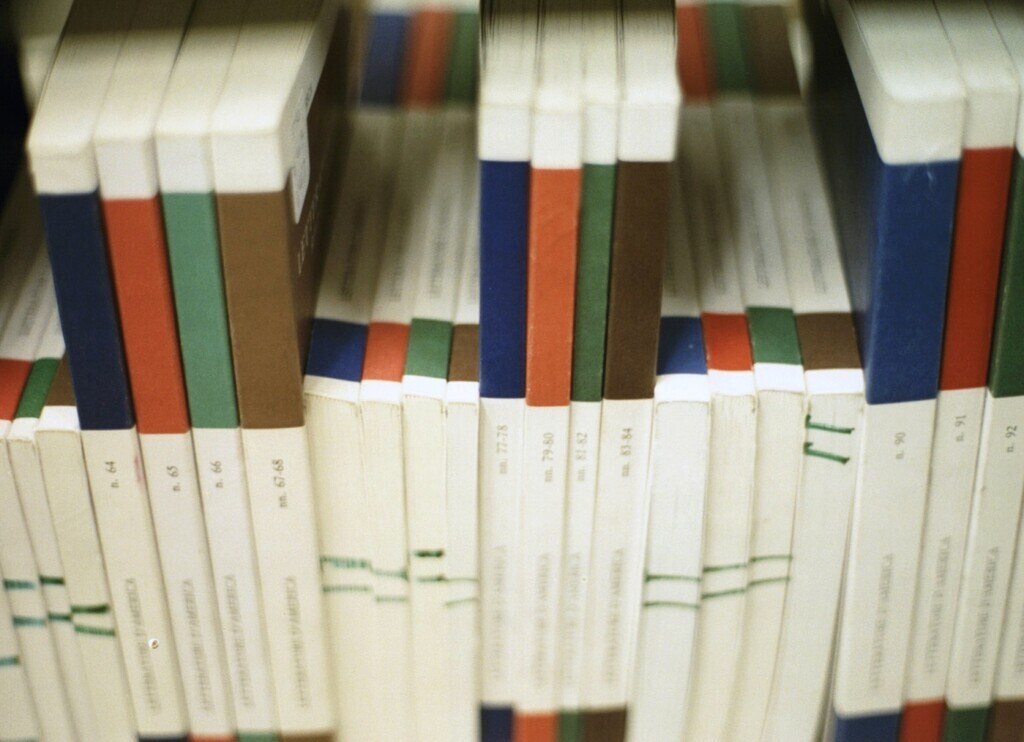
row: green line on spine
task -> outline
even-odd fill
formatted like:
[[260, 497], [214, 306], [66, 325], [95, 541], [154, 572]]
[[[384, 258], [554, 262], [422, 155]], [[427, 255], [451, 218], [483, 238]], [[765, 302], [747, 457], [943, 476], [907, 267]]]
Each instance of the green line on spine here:
[[856, 428], [848, 427], [836, 426], [824, 423], [819, 423], [812, 420], [809, 413], [805, 418], [805, 428], [848, 435], [853, 433]]
[[59, 586], [63, 586], [65, 583], [64, 577], [40, 575], [40, 582], [42, 585]]
[[748, 562], [744, 562], [740, 563], [721, 565], [705, 566], [703, 572], [706, 574], [748, 568]]
[[370, 592], [371, 590], [370, 586], [352, 585], [326, 585], [322, 587], [324, 593], [345, 593]]
[[346, 557], [325, 555], [320, 558], [321, 565], [329, 565], [333, 567], [345, 569], [371, 569], [371, 564], [368, 560]]
[[814, 456], [839, 463], [844, 465], [849, 462], [850, 458], [848, 457], [816, 449], [813, 448], [813, 443], [809, 442], [805, 442], [803, 450], [805, 455]]
[[783, 577], [764, 578], [750, 581], [748, 584], [748, 588], [752, 588], [758, 586], [779, 583], [785, 583], [789, 581], [789, 576], [781, 576]]
[[13, 623], [15, 627], [44, 627], [48, 624], [45, 618], [19, 616], [13, 616]]
[[446, 602], [445, 605], [447, 607], [451, 607], [470, 603], [477, 602], [478, 598], [476, 597], [465, 597], [467, 598], [455, 599]]
[[110, 608], [109, 604], [85, 604], [83, 605], [71, 605], [70, 609], [72, 614], [91, 614], [95, 615], [100, 614], [106, 614], [110, 612]]
[[115, 637], [115, 631], [111, 629], [87, 626], [76, 624], [74, 627], [76, 633], [98, 636], [111, 637]]
[[733, 589], [715, 592], [705, 593], [701, 595], [701, 599], [705, 600], [723, 597], [738, 595], [745, 593], [746, 587]]
[[37, 588], [36, 584], [32, 581], [28, 580], [6, 579], [3, 580], [3, 586], [6, 591], [23, 590], [32, 590]]
[[444, 550], [421, 550], [419, 551], [414, 551], [413, 556], [420, 558], [440, 558], [444, 556]]
[[693, 576], [685, 575], [650, 574], [645, 574], [645, 582], [662, 581], [675, 581], [700, 582], [702, 578]]
[[699, 605], [697, 604], [679, 601], [644, 601], [643, 606], [646, 607], [671, 607], [695, 610], [699, 610]]
[[408, 580], [408, 574], [405, 569], [393, 570], [383, 570], [373, 569], [373, 574], [383, 577], [390, 577], [404, 580]]
[[403, 603], [407, 602], [407, 598], [403, 596], [375, 596], [376, 602], [389, 603]]
[[72, 619], [72, 615], [69, 613], [55, 613], [51, 612], [46, 615], [50, 621], [70, 622]]
[[750, 563], [768, 561], [791, 561], [793, 558], [791, 554], [773, 554], [769, 555], [752, 556]]
[[0, 657], [0, 667], [5, 667], [20, 666], [20, 657], [16, 655], [6, 656]]

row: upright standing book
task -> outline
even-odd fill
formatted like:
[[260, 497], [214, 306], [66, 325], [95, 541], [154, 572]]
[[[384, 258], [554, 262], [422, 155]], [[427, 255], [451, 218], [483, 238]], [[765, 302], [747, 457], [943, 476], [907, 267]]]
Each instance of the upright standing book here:
[[339, 734], [346, 738], [369, 739], [378, 720], [374, 710], [376, 686], [372, 644], [376, 640], [372, 569], [371, 498], [364, 485], [363, 448], [359, 394], [369, 321], [379, 264], [377, 249], [388, 213], [384, 186], [389, 182], [391, 165], [388, 153], [395, 140], [392, 114], [362, 111], [356, 115], [331, 228], [307, 360], [304, 393], [320, 541], [320, 558], [332, 651]]
[[81, 678], [67, 671], [74, 669], [64, 651], [78, 651], [73, 642], [67, 644], [63, 626], [53, 626], [49, 614], [60, 608], [55, 588], [60, 588], [60, 572], [48, 575], [37, 564], [30, 531], [24, 515], [7, 442], [20, 401], [24, 394], [34, 358], [54, 306], [47, 295], [52, 290], [44, 254], [37, 246], [35, 260], [22, 286], [6, 300], [14, 302], [6, 324], [0, 331], [0, 400], [4, 401], [0, 414], [0, 570], [3, 574], [3, 589], [7, 594], [31, 692], [39, 717], [41, 735], [46, 739], [77, 739], [80, 733], [95, 731], [95, 719], [85, 719], [93, 725], [81, 728], [69, 695], [82, 689], [68, 686], [68, 681], [81, 682]]
[[[14, 616], [5, 590], [0, 592], [0, 692], [5, 700], [4, 706], [0, 711], [0, 732], [5, 738], [16, 739], [36, 739], [40, 736], [41, 730], [38, 713], [33, 699], [14, 620]], [[0, 569], [0, 580], [5, 579]]]
[[214, 192], [210, 137], [212, 116], [222, 90], [241, 27], [246, 0], [201, 0], [194, 8], [164, 94], [154, 133], [157, 174], [187, 402], [215, 594], [220, 617], [219, 626], [235, 724], [243, 741], [261, 742], [277, 728], [264, 627], [233, 373]]
[[757, 406], [750, 338], [739, 273], [737, 247], [719, 160], [713, 113], [709, 105], [686, 105], [681, 118], [680, 152], [683, 198], [691, 228], [691, 242], [698, 288], [710, 394], [710, 431], [698, 627], [686, 714], [683, 719], [688, 738], [711, 738], [722, 735], [721, 707], [730, 701], [720, 689], [731, 683], [735, 672], [735, 655], [741, 640], [742, 616], [736, 608], [746, 589], [750, 544], [750, 518], [754, 489]]
[[67, 361], [63, 358], [58, 365], [35, 427], [34, 434], [49, 509], [64, 571], [71, 620], [86, 670], [86, 684], [98, 721], [102, 740], [135, 740], [136, 729], [132, 701], [118, 643], [104, 561], [97, 529], [82, 446], [80, 425]]
[[153, 134], [162, 99], [193, 4], [191, 0], [140, 0], [129, 32], [116, 63], [93, 136], [107, 244], [151, 510], [192, 735], [200, 739], [223, 739], [235, 733], [234, 714], [230, 704], [222, 643], [186, 401], [157, 178], [157, 166]]
[[520, 742], [556, 742], [558, 721], [557, 642], [567, 468], [577, 247], [580, 213], [581, 159], [583, 139], [582, 96], [582, 4], [568, 1], [557, 6], [545, 5], [540, 14], [537, 74], [532, 127], [528, 239], [525, 415], [524, 420], [522, 474], [519, 514], [516, 655], [515, 676], [515, 738]]
[[[756, 106], [749, 97], [723, 97], [713, 105], [724, 177], [729, 196], [727, 205], [737, 244], [738, 266], [751, 341], [757, 397], [757, 427], [754, 495], [751, 505], [750, 545], [746, 595], [734, 600], [742, 625], [742, 643], [735, 655], [735, 676], [726, 725], [727, 736], [746, 740], [757, 735], [764, 722], [786, 592], [790, 564], [793, 515], [801, 471], [805, 405], [803, 368], [778, 226], [770, 197], [771, 189], [757, 131]], [[723, 665], [728, 656], [722, 648]]]
[[771, 691], [761, 732], [761, 739], [810, 739], [820, 732], [829, 689], [831, 661], [858, 459], [864, 384], [837, 239], [821, 170], [804, 105], [797, 100], [779, 99], [758, 104], [758, 122], [780, 235], [803, 364], [807, 398], [804, 437], [800, 447], [804, 458], [794, 512], [785, 606], [779, 631]]
[[562, 576], [559, 607], [558, 666], [560, 715], [559, 742], [576, 742], [581, 736], [580, 708], [586, 632], [585, 624], [594, 508], [596, 497], [612, 231], [619, 96], [618, 16], [614, 0], [589, 3], [583, 15], [583, 122], [582, 169], [573, 326], [569, 441]]
[[[987, 443], [994, 462], [999, 462], [995, 471], [1012, 471], [1019, 445], [1008, 445], [1018, 431], [1005, 427], [1000, 436], [996, 411], [1016, 410], [1024, 393], [1021, 347], [1019, 341], [1022, 332], [1024, 271], [1024, 124], [1024, 108], [1019, 105], [1002, 252], [1002, 262], [985, 409], [993, 411], [993, 433]], [[990, 740], [1004, 742], [1018, 738], [1024, 725], [1024, 665], [1021, 660], [1024, 643], [1024, 550], [1020, 546], [1024, 542], [1018, 522], [1015, 549], [997, 656], [991, 708], [987, 716], [987, 733]], [[1011, 58], [1020, 96], [1024, 96], [1024, 13], [1018, 3], [998, 1], [988, 3], [999, 33]], [[1008, 516], [999, 512], [1000, 529]], [[1014, 494], [1020, 495], [1019, 485]]]
[[938, 383], [949, 259], [964, 119], [964, 91], [955, 61], [932, 3], [837, 0], [830, 5], [839, 34], [820, 35], [816, 84], [817, 122], [834, 201], [852, 205], [835, 211], [864, 367], [867, 401], [839, 630], [834, 689], [835, 736], [841, 740], [861, 738], [895, 739], [898, 731], [928, 477]]
[[622, 739], [626, 732], [627, 702], [642, 591], [646, 514], [647, 477], [660, 316], [660, 282], [668, 239], [668, 210], [680, 99], [675, 62], [675, 18], [670, 4], [647, 0], [631, 4], [620, 31], [621, 99], [618, 130], [614, 222], [609, 288], [597, 500], [595, 509], [587, 624], [589, 650], [584, 672], [584, 739]]
[[278, 724], [282, 735], [327, 739], [332, 733], [334, 718], [318, 554], [314, 499], [302, 399], [302, 376], [322, 259], [322, 213], [331, 196], [330, 163], [335, 135], [340, 34], [336, 32], [337, 4], [312, 0], [282, 5], [272, 0], [254, 0], [250, 3], [212, 122], [212, 161], [232, 359], [249, 495]]
[[38, 106], [28, 140], [30, 164], [42, 211], [58, 304], [76, 398], [86, 464], [121, 649], [134, 708], [140, 738], [182, 739], [187, 733], [187, 719], [141, 459], [104, 234], [92, 137], [122, 44], [137, 3], [113, 3], [102, 0], [78, 0], [71, 11], [60, 48]]
[[412, 734], [414, 719], [412, 621], [410, 606], [410, 566], [403, 445], [402, 379], [408, 358], [410, 329], [415, 307], [416, 288], [428, 242], [423, 239], [428, 220], [427, 185], [436, 164], [443, 122], [436, 114], [423, 111], [402, 113], [397, 125], [400, 133], [396, 168], [387, 205], [387, 226], [381, 247], [381, 264], [370, 318], [360, 387], [365, 485], [371, 519], [373, 577], [377, 634], [373, 652], [380, 677], [376, 714], [383, 722], [378, 731], [384, 739], [406, 738]]
[[[35, 298], [45, 323], [38, 339], [37, 349], [7, 436], [8, 456], [39, 576], [51, 631], [75, 727], [80, 738], [95, 738], [109, 730], [116, 736], [119, 730], [100, 727], [94, 683], [90, 683], [91, 670], [85, 663], [74, 628], [62, 561], [36, 446], [35, 431], [39, 415], [64, 348], [64, 343], [54, 300], [47, 262], [41, 261], [40, 272], [45, 278], [43, 289]], [[120, 729], [122, 736], [131, 730]], [[22, 333], [30, 327], [22, 324]], [[129, 701], [122, 695], [122, 702]]]
[[945, 706], [960, 708], [945, 715], [946, 734], [958, 739], [982, 739], [998, 644], [998, 632], [1009, 576], [1012, 547], [1024, 473], [1003, 448], [1004, 434], [1018, 416], [1003, 402], [986, 399], [986, 378], [988, 374], [1019, 93], [1012, 63], [987, 8], [983, 5], [941, 0], [935, 3], [967, 93], [962, 160], [958, 190], [929, 487], [911, 639], [901, 738], [905, 740], [938, 740], [942, 734]]
[[479, 463], [480, 525], [481, 738], [487, 742], [511, 741], [513, 733], [513, 662], [517, 651], [513, 639], [518, 562], [515, 552], [521, 483], [522, 441], [525, 401], [527, 277], [529, 206], [529, 163], [531, 143], [531, 108], [534, 96], [538, 11], [538, 0], [490, 0], [481, 6], [481, 81], [478, 132], [478, 154], [480, 162], [480, 459]]
[[707, 488], [710, 423], [710, 397], [705, 350], [691, 246], [690, 225], [685, 213], [681, 174], [677, 166], [672, 182], [670, 236], [662, 294], [662, 313], [659, 343], [650, 470], [648, 478], [650, 509], [643, 592], [628, 732], [628, 739], [682, 739], [685, 732], [685, 718], [700, 600], [705, 497]]
[[446, 389], [446, 480], [448, 525], [447, 538], [447, 578], [449, 598], [446, 604], [450, 657], [448, 661], [451, 734], [452, 739], [474, 739], [479, 737], [478, 701], [480, 682], [478, 623], [479, 615], [479, 559], [478, 555], [479, 491], [477, 468], [479, 457], [479, 278], [478, 170], [475, 153], [471, 152], [464, 176], [464, 251]]
[[432, 167], [422, 175], [429, 185], [420, 196], [427, 211], [421, 228], [413, 221], [410, 232], [425, 244], [413, 291], [414, 301], [406, 358], [401, 382], [402, 404], [402, 449], [404, 465], [412, 635], [413, 690], [415, 705], [414, 727], [426, 738], [441, 738], [450, 733], [448, 685], [445, 667], [449, 653], [447, 632], [438, 630], [445, 624], [447, 593], [447, 508], [445, 402], [454, 321], [465, 242], [458, 219], [463, 208], [465, 155], [472, 142], [471, 113], [465, 109], [447, 109], [429, 114], [439, 120], [437, 154]]

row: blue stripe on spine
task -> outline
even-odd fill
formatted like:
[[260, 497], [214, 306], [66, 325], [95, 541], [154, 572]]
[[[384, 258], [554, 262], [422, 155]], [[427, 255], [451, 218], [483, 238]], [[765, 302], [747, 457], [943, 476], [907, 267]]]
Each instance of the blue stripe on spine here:
[[662, 317], [660, 324], [657, 369], [657, 374], [707, 374], [705, 350], [700, 319], [691, 317]]
[[480, 710], [480, 742], [511, 742], [513, 735], [513, 710], [509, 707], [496, 707], [482, 706]]
[[480, 161], [480, 396], [491, 398], [525, 398], [527, 259], [527, 238], [529, 183], [529, 162]]
[[360, 382], [366, 344], [367, 329], [364, 325], [320, 318], [314, 320], [311, 335], [306, 374], [340, 380]]
[[126, 370], [115, 298], [110, 274], [98, 194], [92, 193], [40, 195], [39, 199], [46, 233], [61, 323], [65, 338], [81, 427], [87, 430], [116, 430], [130, 428], [135, 422]]
[[834, 721], [834, 742], [864, 742], [869, 740], [873, 742], [896, 742], [899, 732], [900, 716], [898, 712], [872, 715], [843, 717], [836, 714]]
[[817, 96], [816, 121], [828, 164], [828, 172], [865, 375], [867, 401], [873, 404], [933, 399], [937, 394], [953, 223], [960, 161], [940, 161], [917, 164], [886, 164], [882, 160], [872, 138], [863, 106], [848, 66], [842, 61], [838, 70], [841, 84]]
[[370, 17], [361, 93], [361, 101], [368, 104], [389, 105], [396, 105], [400, 85], [405, 51], [408, 20], [408, 16], [403, 13], [373, 13]]

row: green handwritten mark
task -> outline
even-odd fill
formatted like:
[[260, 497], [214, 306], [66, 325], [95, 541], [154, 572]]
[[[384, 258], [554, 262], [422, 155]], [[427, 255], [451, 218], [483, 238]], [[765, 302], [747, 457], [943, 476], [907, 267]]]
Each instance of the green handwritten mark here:
[[854, 432], [855, 428], [830, 425], [830, 424], [816, 422], [812, 420], [809, 413], [805, 418], [805, 428], [846, 435], [850, 435]]
[[679, 601], [655, 601], [644, 601], [643, 606], [646, 607], [664, 607], [679, 608], [693, 610], [699, 610], [699, 605], [697, 604]]
[[814, 456], [839, 463], [844, 465], [849, 462], [850, 457], [824, 451], [813, 448], [813, 443], [809, 441], [804, 443], [803, 451], [805, 455]]

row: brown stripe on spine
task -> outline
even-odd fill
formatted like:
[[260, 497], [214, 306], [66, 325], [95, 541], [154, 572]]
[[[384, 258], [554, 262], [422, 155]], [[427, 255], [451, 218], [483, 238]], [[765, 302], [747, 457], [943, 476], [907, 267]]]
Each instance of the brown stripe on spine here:
[[749, 64], [755, 91], [760, 94], [779, 95], [800, 95], [799, 83], [789, 42], [788, 21], [784, 4], [745, 5], [743, 18]]
[[583, 715], [583, 739], [587, 742], [621, 742], [625, 739], [626, 731], [627, 711], [623, 709], [600, 711], [585, 711]]
[[282, 734], [280, 738], [280, 742], [335, 742], [335, 735], [331, 732], [324, 733], [302, 734]]
[[451, 351], [448, 374], [448, 381], [479, 382], [479, 325], [455, 325], [453, 332]]
[[796, 324], [804, 368], [808, 371], [835, 369], [861, 369], [861, 364], [852, 317], [846, 313], [815, 313], [796, 315]]
[[290, 177], [281, 191], [258, 193], [219, 193], [216, 197], [226, 300], [228, 312], [238, 404], [242, 427], [258, 429], [297, 427], [303, 425], [302, 368], [306, 354], [323, 260], [323, 204], [331, 202], [333, 169], [327, 166], [334, 156], [334, 136], [337, 129], [339, 56], [343, 53], [345, 33], [340, 31], [330, 49], [307, 116], [310, 171], [309, 183], [298, 222], [294, 220]]
[[988, 727], [988, 742], [1021, 742], [1024, 738], [1024, 700], [1013, 700], [1011, 701], [996, 701], [993, 705], [990, 713]]
[[668, 240], [668, 220], [671, 165], [665, 162], [620, 162], [617, 166], [614, 222], [605, 365], [604, 398], [617, 400], [648, 399], [653, 397], [661, 305], [661, 287], [664, 258]]
[[60, 361], [43, 406], [76, 406], [69, 365], [66, 354]]

